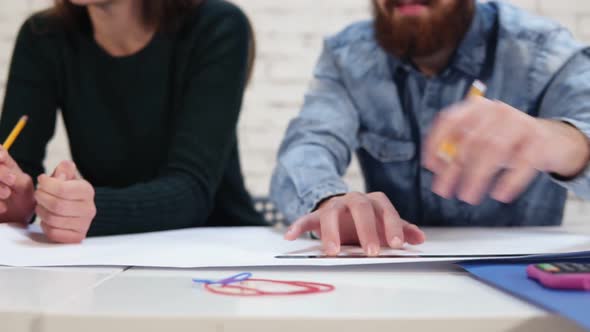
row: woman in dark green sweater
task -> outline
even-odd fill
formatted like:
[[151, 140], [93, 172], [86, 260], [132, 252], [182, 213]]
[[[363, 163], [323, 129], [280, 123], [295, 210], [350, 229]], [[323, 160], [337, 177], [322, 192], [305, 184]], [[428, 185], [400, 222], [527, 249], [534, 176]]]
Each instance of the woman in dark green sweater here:
[[[52, 241], [68, 243], [81, 242], [86, 236], [142, 232], [204, 226], [263, 225], [262, 218], [254, 211], [250, 197], [244, 186], [237, 149], [236, 126], [249, 69], [250, 32], [248, 19], [236, 6], [221, 0], [66, 0], [57, 2], [54, 9], [32, 16], [20, 30], [13, 55], [0, 127], [0, 137], [6, 137], [21, 115], [29, 114], [30, 122], [9, 152], [0, 148], [0, 221], [27, 223], [35, 213], [41, 219], [44, 232]], [[62, 111], [74, 162], [63, 161], [50, 175], [42, 175], [46, 146], [54, 132], [57, 109]]]

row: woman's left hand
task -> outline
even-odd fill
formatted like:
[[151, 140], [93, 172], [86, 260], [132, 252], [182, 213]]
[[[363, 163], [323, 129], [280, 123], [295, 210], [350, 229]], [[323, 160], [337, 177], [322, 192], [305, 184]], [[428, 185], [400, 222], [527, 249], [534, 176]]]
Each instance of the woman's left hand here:
[[36, 213], [41, 220], [41, 226], [46, 236], [52, 241], [60, 243], [81, 243], [85, 238], [96, 213], [96, 208], [94, 200], [95, 191], [92, 185], [80, 176], [74, 163], [69, 161], [63, 161], [57, 167], [52, 176], [42, 175], [38, 177], [38, 184], [35, 196], [37, 203]]

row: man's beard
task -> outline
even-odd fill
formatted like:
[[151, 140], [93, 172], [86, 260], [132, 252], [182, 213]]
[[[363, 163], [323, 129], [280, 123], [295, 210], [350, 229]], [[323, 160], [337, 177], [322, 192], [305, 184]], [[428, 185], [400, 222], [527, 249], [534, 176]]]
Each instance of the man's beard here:
[[373, 0], [373, 7], [375, 18], [375, 30], [376, 38], [381, 47], [391, 54], [403, 59], [408, 59], [431, 56], [442, 50], [456, 47], [462, 39], [469, 28], [474, 12], [474, 4], [472, 0], [458, 0], [451, 6], [446, 7], [440, 4], [440, 0], [430, 0], [429, 9], [430, 13], [426, 16], [410, 17], [394, 17], [395, 7], [398, 0], [387, 0], [386, 5], [386, 12], [380, 9], [375, 0]]

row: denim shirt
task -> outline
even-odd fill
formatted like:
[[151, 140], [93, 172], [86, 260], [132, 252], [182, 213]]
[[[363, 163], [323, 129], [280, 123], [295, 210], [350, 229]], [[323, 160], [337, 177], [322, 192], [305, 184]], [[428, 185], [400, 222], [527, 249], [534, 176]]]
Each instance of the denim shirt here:
[[448, 200], [432, 193], [433, 174], [421, 166], [421, 144], [439, 111], [464, 99], [473, 81], [479, 79], [487, 85], [486, 98], [502, 101], [535, 117], [565, 120], [590, 137], [590, 52], [559, 25], [502, 2], [477, 3], [474, 19], [446, 69], [434, 77], [426, 77], [406, 63], [386, 53], [375, 41], [372, 20], [353, 24], [342, 32], [326, 40], [301, 112], [290, 124], [280, 149], [271, 187], [271, 197], [290, 222], [314, 209], [323, 199], [350, 191], [342, 178], [351, 161], [352, 153], [356, 153], [363, 172], [367, 192], [381, 191], [386, 194], [404, 219], [422, 226], [495, 226], [556, 225], [561, 223], [568, 189], [583, 197], [590, 197], [590, 166], [577, 178], [562, 183], [548, 174], [540, 173], [522, 195], [510, 204], [499, 203], [488, 197], [479, 206], [472, 206], [456, 199]]

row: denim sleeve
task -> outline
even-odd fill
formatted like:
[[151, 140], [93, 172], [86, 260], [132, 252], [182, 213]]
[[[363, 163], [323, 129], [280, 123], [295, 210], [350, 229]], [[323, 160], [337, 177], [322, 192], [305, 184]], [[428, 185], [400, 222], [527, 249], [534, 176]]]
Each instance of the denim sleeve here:
[[[560, 71], [554, 78], [547, 91], [540, 108], [540, 117], [564, 121], [574, 126], [578, 129], [590, 139], [590, 50], [584, 50], [573, 57]], [[582, 198], [590, 199], [590, 165], [588, 165], [584, 171], [578, 176], [572, 179], [564, 181], [554, 178], [554, 181], [571, 191], [576, 195]]]
[[352, 152], [358, 147], [357, 136], [359, 125], [358, 113], [352, 102], [333, 54], [329, 47], [325, 46], [314, 72], [314, 76], [306, 96], [301, 112], [290, 124], [279, 151], [278, 160], [271, 183], [271, 196], [276, 205], [284, 214], [289, 223], [313, 210], [319, 202], [328, 197], [348, 192], [348, 188], [342, 178], [350, 163]]

